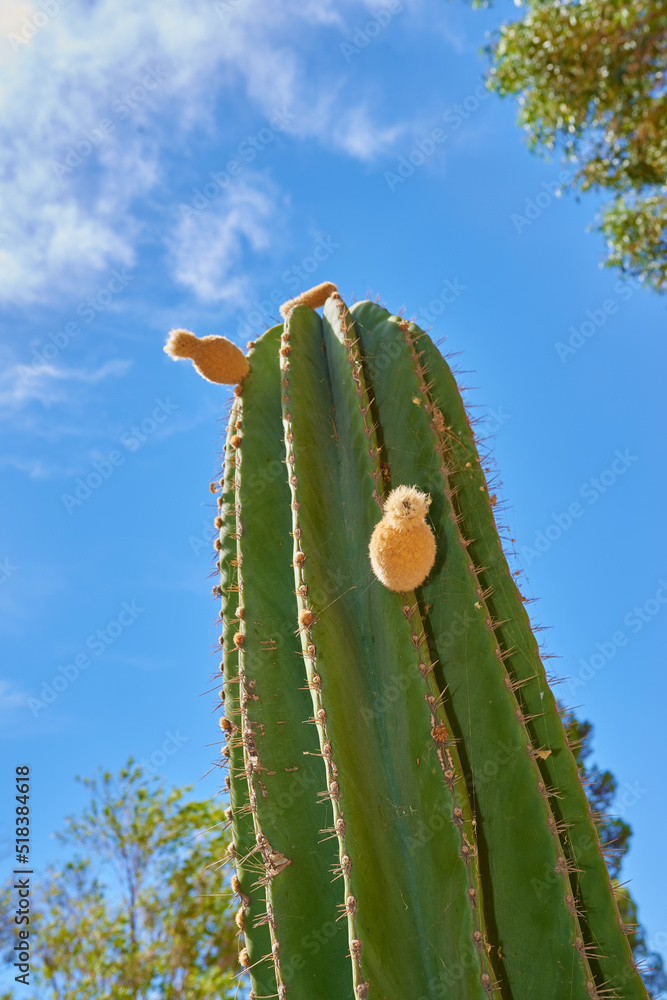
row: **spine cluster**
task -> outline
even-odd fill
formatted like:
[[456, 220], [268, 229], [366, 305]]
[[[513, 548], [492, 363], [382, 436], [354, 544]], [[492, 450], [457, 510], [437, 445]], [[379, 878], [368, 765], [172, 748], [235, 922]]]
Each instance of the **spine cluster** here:
[[299, 522], [299, 484], [290, 406], [289, 360], [291, 333], [288, 311], [280, 349], [283, 416], [288, 474], [292, 498], [294, 552], [293, 557], [298, 608], [298, 628], [302, 638], [302, 647], [313, 704], [313, 716], [309, 721], [317, 726], [322, 757], [325, 767], [326, 789], [318, 794], [330, 799], [333, 811], [333, 829], [321, 831], [337, 838], [339, 854], [339, 875], [343, 882], [342, 916], [347, 917], [350, 953], [352, 959], [354, 988], [358, 1000], [366, 1000], [370, 985], [364, 980], [362, 965], [362, 943], [358, 936], [356, 924], [357, 902], [351, 888], [351, 875], [352, 863], [346, 847], [346, 824], [338, 777], [338, 769], [334, 759], [334, 750], [327, 726], [327, 713], [324, 703], [321, 678], [317, 668], [317, 649], [314, 641], [315, 615], [309, 603], [306, 564], [307, 556], [302, 546], [302, 534]]

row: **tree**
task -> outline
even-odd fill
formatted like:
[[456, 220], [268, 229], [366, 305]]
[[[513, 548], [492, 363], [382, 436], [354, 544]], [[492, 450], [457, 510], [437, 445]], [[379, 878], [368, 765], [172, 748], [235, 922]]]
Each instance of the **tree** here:
[[[69, 817], [61, 840], [85, 851], [47, 875], [35, 911], [30, 994], [22, 986], [20, 995], [28, 1000], [105, 1000], [224, 1000], [237, 994], [238, 951], [229, 894], [218, 861], [226, 856], [228, 841], [221, 828], [225, 821], [224, 808], [205, 802], [183, 802], [187, 789], [165, 790], [161, 782], [147, 778], [131, 760], [116, 780], [107, 772], [99, 778], [81, 779], [92, 795], [90, 803], [79, 817]], [[570, 739], [579, 745], [575, 751], [591, 806], [598, 815], [599, 833], [636, 960], [642, 963], [644, 981], [656, 996], [667, 990], [667, 979], [660, 956], [649, 951], [631, 894], [617, 882], [632, 831], [624, 821], [608, 814], [616, 792], [616, 781], [611, 774], [586, 765], [591, 754], [592, 726], [570, 715], [565, 719]], [[14, 962], [11, 895], [7, 891], [0, 905], [0, 948], [7, 964]], [[0, 1000], [14, 1000], [12, 992], [1, 992]]]
[[[48, 874], [35, 907], [31, 983], [33, 994], [51, 1000], [191, 1000], [223, 1000], [237, 991], [238, 950], [229, 892], [220, 864], [227, 854], [228, 840], [222, 830], [226, 821], [222, 805], [183, 800], [188, 789], [165, 790], [163, 783], [147, 776], [131, 759], [116, 780], [108, 772], [82, 781], [90, 793], [90, 803], [78, 817], [69, 817], [60, 840], [77, 848], [74, 858]], [[5, 958], [13, 945], [13, 924], [4, 919], [2, 947]], [[7, 895], [2, 908], [9, 911], [11, 896]]]
[[489, 83], [500, 95], [519, 94], [519, 122], [527, 132], [530, 148], [540, 151], [558, 150], [575, 165], [565, 183], [585, 189], [607, 189], [614, 194], [602, 213], [599, 229], [607, 240], [607, 264], [661, 292], [667, 291], [667, 92], [664, 85], [667, 62], [667, 3], [662, 0], [529, 0], [523, 21], [503, 25], [487, 50], [492, 59]]
[[587, 721], [580, 722], [569, 712], [564, 720], [586, 790], [588, 799], [596, 819], [601, 844], [616, 893], [620, 914], [630, 941], [634, 958], [640, 969], [645, 984], [656, 998], [667, 991], [667, 980], [661, 956], [649, 950], [643, 929], [638, 922], [636, 905], [627, 888], [618, 882], [623, 858], [627, 852], [632, 831], [629, 825], [620, 818], [610, 814], [617, 788], [616, 780], [610, 772], [598, 770], [596, 765], [587, 765], [592, 752], [593, 726]]

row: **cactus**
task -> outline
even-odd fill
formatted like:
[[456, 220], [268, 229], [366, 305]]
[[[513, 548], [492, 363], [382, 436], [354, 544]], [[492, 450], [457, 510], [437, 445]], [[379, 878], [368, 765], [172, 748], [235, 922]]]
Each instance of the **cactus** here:
[[507, 566], [474, 437], [454, 377], [433, 342], [417, 327], [367, 300], [347, 309], [332, 285], [324, 293], [288, 302], [283, 321], [250, 345], [247, 374], [236, 388], [228, 424], [216, 540], [220, 571], [224, 754], [229, 764], [232, 884], [238, 898], [241, 975], [248, 974], [253, 998], [277, 996], [283, 1000], [587, 1000], [647, 998], [621, 921], [592, 815], [519, 591]]

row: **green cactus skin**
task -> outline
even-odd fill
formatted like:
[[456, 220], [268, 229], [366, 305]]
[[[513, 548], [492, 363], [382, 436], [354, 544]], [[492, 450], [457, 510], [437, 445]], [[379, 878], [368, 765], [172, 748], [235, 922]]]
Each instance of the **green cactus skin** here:
[[273, 965], [263, 961], [271, 946], [268, 924], [264, 924], [252, 931], [255, 921], [262, 918], [266, 911], [264, 894], [256, 887], [256, 868], [253, 864], [253, 854], [256, 843], [247, 783], [241, 779], [246, 775], [243, 748], [238, 736], [241, 719], [237, 648], [232, 640], [236, 630], [238, 599], [236, 525], [236, 451], [231, 442], [237, 433], [235, 424], [241, 415], [240, 400], [236, 399], [231, 409], [226, 438], [224, 474], [219, 502], [222, 523], [218, 546], [219, 556], [222, 626], [220, 639], [223, 653], [221, 664], [225, 713], [223, 717], [229, 740], [223, 751], [228, 755], [230, 800], [232, 827], [231, 860], [236, 868], [236, 890], [240, 899], [239, 918], [246, 927], [245, 942], [247, 960], [262, 991], [276, 991]]
[[[316, 650], [307, 656], [314, 709], [322, 748], [331, 744], [329, 791], [346, 829], [339, 834], [340, 863], [348, 906], [350, 945], [358, 995], [397, 996], [427, 994], [442, 965], [459, 965], [467, 996], [483, 998], [484, 947], [474, 947], [474, 911], [467, 894], [469, 879], [459, 826], [453, 821], [454, 803], [433, 748], [430, 705], [424, 699], [429, 690], [419, 670], [420, 657], [400, 596], [376, 585], [369, 567], [367, 545], [381, 509], [375, 497], [380, 470], [369, 453], [375, 446], [363, 417], [363, 385], [358, 398], [347, 349], [325, 319], [323, 332], [317, 315], [297, 306], [286, 323], [288, 353], [283, 362], [283, 421], [293, 463], [294, 532], [305, 560], [297, 578], [301, 611], [312, 611], [316, 621], [301, 635], [306, 655], [311, 641]], [[362, 713], [361, 707], [381, 704], [390, 663], [406, 681], [392, 711]], [[344, 583], [339, 596], [323, 606], [317, 598], [323, 573], [334, 563], [341, 567]], [[435, 809], [446, 819], [439, 837], [422, 837]], [[432, 890], [442, 877], [448, 888], [446, 904]], [[378, 878], [378, 870], [392, 877]]]
[[[548, 799], [554, 820], [558, 824], [563, 853], [568, 863], [572, 893], [585, 925], [584, 940], [592, 942], [590, 964], [596, 979], [622, 996], [642, 998], [646, 992], [635, 970], [628, 941], [616, 908], [609, 905], [611, 883], [587, 800], [554, 697], [550, 689], [522, 597], [510, 573], [495, 526], [493, 512], [476, 449], [474, 438], [455, 380], [432, 341], [415, 327], [411, 327], [416, 349], [423, 352], [432, 385], [431, 397], [443, 414], [445, 426], [450, 425], [454, 433], [446, 436], [452, 448], [448, 458], [452, 468], [451, 481], [457, 496], [457, 512], [463, 513], [473, 561], [477, 567], [486, 567], [480, 574], [480, 584], [491, 592], [487, 602], [492, 619], [499, 623], [495, 630], [502, 653], [512, 652], [505, 661], [520, 700], [521, 709], [528, 721], [527, 726], [533, 746], [552, 750], [548, 756], [535, 758], [545, 787], [559, 791]], [[542, 892], [542, 885], [538, 883], [535, 891]]]
[[[338, 922], [340, 897], [330, 873], [337, 859], [333, 841], [322, 843], [321, 830], [331, 824], [331, 806], [317, 797], [324, 782], [315, 727], [302, 724], [312, 712], [297, 630], [290, 530], [290, 491], [284, 475], [285, 461], [281, 422], [278, 352], [281, 326], [267, 332], [251, 354], [252, 370], [244, 383], [243, 401], [235, 401], [243, 424], [236, 432], [242, 438], [231, 459], [234, 495], [228, 500], [235, 519], [226, 537], [234, 540], [236, 572], [231, 605], [238, 605], [233, 626], [223, 633], [224, 660], [235, 659], [236, 703], [226, 699], [227, 714], [236, 709], [230, 720], [235, 726], [229, 750], [242, 758], [235, 769], [230, 757], [231, 787], [238, 786], [240, 817], [232, 797], [232, 815], [236, 857], [244, 857], [243, 874], [238, 870], [242, 912], [251, 899], [243, 924], [253, 987], [258, 997], [278, 994], [336, 1000], [345, 995], [343, 968], [349, 979], [348, 996], [353, 996], [345, 930]], [[308, 961], [319, 941], [309, 939], [313, 931], [327, 941], [316, 963]], [[243, 472], [244, 454], [251, 455], [251, 470]], [[228, 444], [227, 469], [231, 467]]]
[[[249, 354], [250, 372], [233, 403], [226, 440], [220, 530], [223, 672], [236, 892], [240, 896], [241, 960], [256, 998], [277, 996], [282, 1000], [437, 1000], [647, 1000], [619, 917], [597, 833], [519, 592], [506, 564], [475, 442], [454, 377], [427, 334], [371, 302], [357, 303], [349, 313], [337, 293], [327, 299], [323, 318], [303, 304], [256, 341]], [[373, 576], [367, 547], [388, 490], [405, 483], [431, 494], [430, 517], [438, 545], [435, 565], [423, 585], [410, 595], [390, 592]]]

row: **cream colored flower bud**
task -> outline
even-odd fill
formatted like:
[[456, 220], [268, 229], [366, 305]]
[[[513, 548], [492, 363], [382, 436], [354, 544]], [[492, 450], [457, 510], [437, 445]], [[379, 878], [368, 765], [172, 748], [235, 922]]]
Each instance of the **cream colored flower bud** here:
[[370, 540], [369, 551], [373, 571], [380, 581], [390, 590], [403, 593], [412, 590], [423, 583], [434, 564], [436, 551], [435, 537], [431, 528], [425, 520], [431, 501], [430, 496], [420, 491], [415, 487], [399, 486], [390, 493], [384, 504], [382, 520], [376, 525]]

